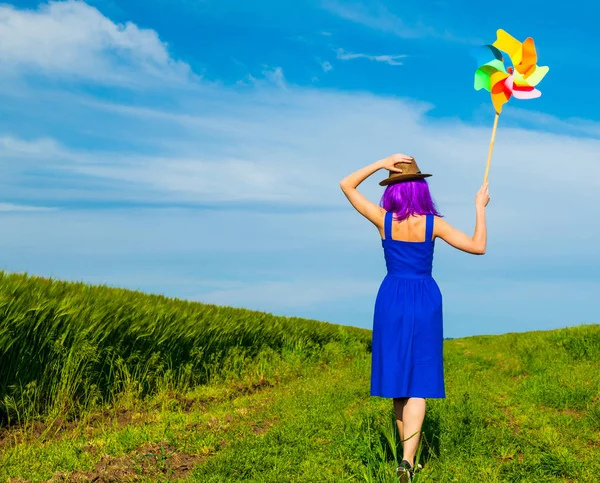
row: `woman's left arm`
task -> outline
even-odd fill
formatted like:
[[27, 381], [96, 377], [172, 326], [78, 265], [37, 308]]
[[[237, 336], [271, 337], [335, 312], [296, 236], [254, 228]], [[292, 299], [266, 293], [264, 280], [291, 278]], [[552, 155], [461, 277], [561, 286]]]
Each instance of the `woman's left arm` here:
[[381, 225], [382, 221], [382, 208], [365, 198], [357, 189], [358, 185], [368, 177], [377, 171], [383, 168], [395, 172], [403, 172], [400, 168], [396, 167], [395, 164], [403, 162], [409, 162], [414, 158], [401, 154], [394, 154], [384, 159], [380, 160], [360, 169], [344, 178], [340, 183], [340, 187], [350, 202], [356, 210], [377, 226]]

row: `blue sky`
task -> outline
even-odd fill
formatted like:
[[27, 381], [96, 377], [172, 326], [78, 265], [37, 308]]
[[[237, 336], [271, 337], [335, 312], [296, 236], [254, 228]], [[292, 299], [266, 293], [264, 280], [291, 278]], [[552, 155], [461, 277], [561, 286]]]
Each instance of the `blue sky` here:
[[[474, 223], [473, 199], [483, 177], [493, 113], [488, 94], [472, 90], [474, 65], [470, 48], [494, 40], [496, 29], [503, 28], [518, 38], [535, 37], [540, 61], [551, 69], [539, 87], [543, 97], [530, 101], [510, 100], [501, 117], [490, 177], [488, 253], [483, 257], [468, 256], [438, 241], [433, 270], [444, 296], [446, 337], [553, 328], [598, 321], [600, 256], [596, 207], [600, 199], [600, 121], [594, 93], [574, 73], [593, 80], [600, 74], [589, 37], [600, 9], [589, 2], [576, 8], [545, 2], [526, 2], [518, 9], [498, 11], [484, 2], [341, 2], [337, 1], [251, 2], [174, 0], [127, 1], [0, 3], [0, 162], [2, 166], [0, 212], [4, 234], [0, 241], [4, 270], [126, 287], [166, 295], [370, 328], [376, 291], [386, 271], [377, 230], [350, 207], [338, 186], [339, 180], [357, 168], [398, 151], [416, 156], [421, 168], [434, 173], [429, 183], [439, 207], [450, 223], [470, 234]], [[376, 203], [382, 191], [377, 183], [386, 173], [377, 173], [360, 187]]]

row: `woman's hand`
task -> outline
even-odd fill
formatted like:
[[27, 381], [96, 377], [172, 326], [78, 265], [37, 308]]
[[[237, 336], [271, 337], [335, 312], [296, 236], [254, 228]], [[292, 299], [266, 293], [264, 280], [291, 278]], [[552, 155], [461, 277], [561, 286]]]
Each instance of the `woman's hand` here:
[[476, 207], [480, 207], [485, 208], [489, 202], [490, 200], [488, 188], [488, 182], [485, 182], [481, 187], [477, 193], [475, 201]]
[[402, 169], [395, 166], [395, 164], [403, 162], [409, 162], [415, 161], [413, 157], [402, 154], [394, 154], [379, 161], [381, 167], [390, 171], [395, 172], [402, 173]]

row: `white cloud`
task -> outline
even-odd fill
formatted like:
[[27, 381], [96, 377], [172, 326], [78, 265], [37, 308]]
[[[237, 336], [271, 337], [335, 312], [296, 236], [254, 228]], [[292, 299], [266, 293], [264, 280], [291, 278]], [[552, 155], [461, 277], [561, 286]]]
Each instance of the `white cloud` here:
[[190, 70], [187, 64], [172, 59], [165, 45], [154, 30], [138, 28], [134, 23], [117, 24], [105, 17], [95, 8], [77, 0], [68, 0], [40, 5], [37, 10], [20, 10], [8, 5], [0, 5], [0, 72], [7, 74], [13, 72], [57, 76], [69, 79], [82, 79], [101, 83], [121, 85], [146, 85], [152, 82], [188, 82]]
[[332, 14], [344, 19], [369, 28], [394, 35], [403, 38], [411, 39], [418, 38], [439, 38], [450, 41], [462, 43], [484, 44], [478, 39], [473, 39], [458, 37], [445, 30], [441, 31], [429, 25], [426, 25], [421, 22], [407, 23], [399, 16], [393, 13], [382, 3], [378, 1], [368, 2], [368, 4], [363, 3], [334, 0], [323, 0], [322, 7]]
[[434, 29], [430, 27], [409, 27], [400, 17], [390, 12], [383, 4], [378, 3], [371, 8], [361, 3], [344, 2], [333, 0], [325, 0], [322, 5], [324, 9], [335, 15], [345, 19], [374, 29], [379, 30], [406, 38], [417, 38], [435, 35]]
[[9, 155], [23, 157], [55, 157], [61, 155], [63, 152], [56, 141], [50, 138], [42, 138], [34, 140], [25, 140], [6, 135], [4, 136], [0, 136], [0, 152], [4, 155]]
[[370, 55], [362, 53], [354, 53], [346, 52], [341, 48], [337, 50], [337, 58], [341, 60], [351, 60], [360, 58], [364, 58], [373, 61], [386, 63], [390, 65], [395, 66], [403, 65], [404, 64], [398, 60], [408, 57], [407, 55]]
[[10, 203], [0, 203], [0, 212], [27, 212], [48, 211], [52, 211], [55, 209], [50, 207], [34, 206], [22, 205]]
[[253, 201], [294, 202], [294, 196], [299, 194], [295, 189], [284, 188], [286, 170], [280, 165], [245, 159], [225, 158], [215, 159], [205, 156], [182, 158], [173, 157], [141, 156], [134, 157], [114, 154], [111, 162], [106, 162], [101, 155], [92, 156], [87, 163], [72, 165], [72, 172], [94, 178], [102, 178], [114, 180], [124, 187], [128, 185], [137, 187], [137, 196], [132, 197], [132, 192], [128, 191], [128, 199], [168, 203], [185, 202], [208, 202], [213, 203], [239, 201]]
[[324, 72], [328, 72], [334, 69], [330, 62], [326, 61], [322, 62], [320, 64]]
[[286, 89], [287, 85], [283, 70], [281, 67], [270, 67], [265, 65], [261, 73], [263, 77], [257, 77], [251, 74], [246, 75], [244, 79], [236, 81], [238, 86], [245, 86], [249, 85], [258, 88], [262, 88], [275, 86], [281, 89]]
[[569, 134], [592, 136], [590, 137], [600, 138], [600, 122], [577, 118], [572, 118], [560, 119], [551, 115], [539, 112], [518, 108], [512, 106], [511, 109], [507, 110], [505, 116], [511, 119], [517, 120], [528, 125], [569, 135]]
[[[271, 83], [240, 91], [216, 87], [180, 103], [186, 107], [176, 111], [163, 111], [147, 107], [130, 106], [85, 100], [80, 106], [82, 120], [101, 112], [106, 116], [104, 136], [119, 135], [125, 130], [129, 142], [141, 142], [146, 152], [153, 145], [153, 153], [117, 152], [69, 148], [52, 139], [26, 140], [13, 137], [0, 137], [0, 150], [5, 171], [18, 172], [21, 165], [15, 161], [26, 156], [29, 165], [39, 160], [38, 166], [71, 174], [73, 186], [82, 183], [75, 175], [91, 180], [106, 180], [102, 191], [87, 191], [86, 197], [110, 195], [115, 201], [130, 200], [161, 202], [239, 202], [243, 200], [310, 206], [341, 206], [346, 204], [337, 187], [340, 179], [352, 170], [396, 151], [415, 155], [423, 168], [435, 173], [430, 181], [442, 203], [469, 203], [464, 189], [475, 191], [483, 173], [490, 132], [490, 125], [476, 126], [453, 120], [432, 120], [427, 117], [428, 104], [362, 93], [344, 93], [292, 87], [281, 90]], [[596, 155], [600, 147], [598, 140], [505, 126], [499, 127], [491, 172], [492, 189], [506, 190], [494, 195], [494, 201], [504, 198], [498, 214], [512, 211], [515, 205], [526, 205], [530, 196], [536, 196], [543, 207], [554, 205], [553, 191], [546, 187], [560, 184], [561, 196], [591, 196], [600, 176]], [[375, 199], [380, 195], [373, 176], [362, 188]], [[564, 170], [566, 152], [572, 164], [576, 160], [577, 169]], [[39, 188], [55, 196], [73, 196], [77, 192], [53, 193], [50, 188]], [[16, 189], [7, 180], [9, 192]], [[456, 183], [440, 183], [453, 178]], [[154, 136], [147, 136], [150, 125]], [[507, 230], [512, 225], [507, 215]], [[569, 207], [564, 203], [556, 209]], [[592, 122], [585, 125], [593, 130]]]
[[286, 88], [286, 81], [281, 67], [274, 67], [276, 68], [264, 70], [263, 73], [267, 79], [275, 85], [281, 88]]

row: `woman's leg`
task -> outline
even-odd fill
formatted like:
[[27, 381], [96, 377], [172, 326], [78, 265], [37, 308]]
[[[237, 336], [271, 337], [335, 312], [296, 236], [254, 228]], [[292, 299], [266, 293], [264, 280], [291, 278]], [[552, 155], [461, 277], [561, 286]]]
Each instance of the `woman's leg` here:
[[[401, 441], [404, 440], [403, 417], [403, 409], [406, 402], [408, 398], [394, 398], [393, 400], [395, 417], [399, 432]], [[404, 443], [402, 443], [402, 444], [404, 448]]]
[[424, 419], [426, 407], [426, 402], [425, 398], [418, 398], [412, 397], [410, 398], [404, 398], [404, 402], [401, 409], [401, 420], [398, 425], [401, 432], [400, 436], [403, 441], [403, 459], [407, 460], [414, 467], [414, 461], [419, 442], [422, 426]]

